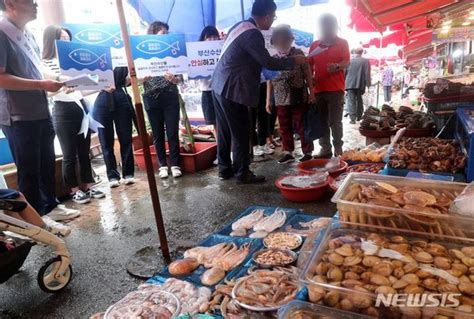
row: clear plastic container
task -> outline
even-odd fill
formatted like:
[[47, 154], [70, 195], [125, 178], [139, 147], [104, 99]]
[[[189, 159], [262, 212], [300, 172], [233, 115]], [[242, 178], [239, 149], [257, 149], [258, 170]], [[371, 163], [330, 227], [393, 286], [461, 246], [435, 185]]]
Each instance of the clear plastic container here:
[[353, 202], [354, 195], [359, 192], [354, 185], [373, 186], [382, 183], [388, 184], [398, 189], [402, 188], [419, 189], [438, 198], [453, 198], [460, 194], [467, 185], [463, 183], [457, 183], [410, 178], [361, 173], [351, 173], [346, 178], [332, 199], [340, 213], [340, 221], [349, 224], [356, 229], [360, 225], [370, 225], [400, 229], [405, 229], [422, 235], [427, 233], [441, 235], [447, 238], [474, 238], [474, 218], [448, 213], [439, 213], [430, 208], [425, 210], [414, 205], [409, 209], [398, 207], [383, 206], [379, 204], [358, 202], [360, 197], [356, 197]]
[[301, 301], [293, 301], [288, 304], [279, 310], [278, 315], [278, 319], [368, 319], [372, 317], [356, 314], [324, 306]]
[[[313, 253], [300, 278], [300, 283], [308, 288], [310, 302], [340, 309], [346, 311], [381, 318], [474, 318], [474, 284], [471, 280], [474, 268], [466, 266], [452, 255], [451, 249], [470, 249], [462, 251], [470, 254], [469, 261], [474, 260], [474, 239], [450, 241], [443, 241], [436, 235], [414, 237], [409, 232], [380, 227], [370, 230], [366, 226], [359, 229], [349, 229], [342, 223], [333, 223], [326, 233], [319, 246]], [[430, 302], [423, 304], [393, 304], [389, 296], [420, 296], [431, 293], [436, 294], [444, 293], [459, 300], [459, 305], [452, 304], [450, 299], [445, 299], [444, 304], [437, 305]], [[434, 257], [442, 257], [450, 260], [449, 269], [445, 266], [446, 260]], [[377, 250], [369, 251], [370, 243], [377, 245]], [[386, 297], [377, 302], [378, 295]], [[397, 255], [398, 250], [404, 252]], [[456, 295], [451, 295], [454, 290]]]

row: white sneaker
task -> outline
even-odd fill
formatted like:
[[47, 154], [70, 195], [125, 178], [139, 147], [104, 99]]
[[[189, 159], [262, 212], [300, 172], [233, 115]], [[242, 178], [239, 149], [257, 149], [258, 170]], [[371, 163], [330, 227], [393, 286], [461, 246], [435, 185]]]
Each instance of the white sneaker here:
[[254, 156], [263, 156], [264, 154], [264, 150], [263, 146], [254, 146], [253, 148], [253, 152]]
[[267, 145], [263, 145], [265, 146], [261, 146], [263, 150], [264, 154], [268, 155], [272, 155], [274, 153], [274, 149], [271, 148]]
[[159, 174], [158, 174], [161, 179], [165, 179], [168, 178], [169, 174], [168, 173], [168, 167], [160, 167], [159, 170]]
[[172, 176], [176, 178], [182, 176], [182, 172], [180, 168], [181, 167], [176, 166], [172, 166], [171, 168]]
[[64, 205], [58, 205], [57, 207], [48, 214], [48, 217], [55, 221], [71, 220], [79, 216], [80, 215], [80, 211], [66, 208]]
[[67, 237], [71, 232], [71, 231], [70, 227], [61, 224], [57, 222], [56, 222], [49, 217], [47, 216], [43, 216], [42, 218], [45, 224], [50, 228], [50, 232], [56, 235], [59, 235], [63, 237]]
[[135, 183], [134, 177], [132, 176], [128, 176], [130, 177], [125, 177], [124, 180], [124, 184], [126, 185], [130, 185]]
[[120, 186], [120, 181], [118, 180], [113, 179], [115, 180], [110, 180], [109, 183], [109, 187], [111, 188], [115, 188], [119, 186]]

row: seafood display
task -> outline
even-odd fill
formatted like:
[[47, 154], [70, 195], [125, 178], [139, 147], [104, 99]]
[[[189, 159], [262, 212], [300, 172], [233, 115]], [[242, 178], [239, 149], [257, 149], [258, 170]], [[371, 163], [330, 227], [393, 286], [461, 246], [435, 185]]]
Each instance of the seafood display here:
[[220, 267], [216, 266], [205, 271], [201, 277], [201, 282], [205, 285], [212, 286], [216, 284], [224, 278], [226, 274], [225, 270]]
[[371, 162], [378, 163], [382, 162], [387, 153], [388, 149], [388, 145], [382, 146], [377, 145], [373, 144], [361, 149], [356, 149], [344, 151], [340, 158], [345, 161], [362, 162]]
[[368, 130], [376, 130], [380, 131], [393, 129], [394, 127], [399, 128], [405, 127], [408, 129], [432, 129], [435, 124], [431, 117], [427, 113], [419, 111], [414, 111], [411, 107], [401, 106], [398, 112], [392, 107], [384, 104], [380, 110], [374, 107], [371, 107], [365, 111], [360, 125], [361, 129]]
[[282, 268], [278, 268], [274, 270], [259, 270], [249, 271], [250, 275], [239, 279], [232, 292], [233, 297], [241, 307], [252, 310], [263, 311], [274, 310], [294, 299], [298, 289], [297, 274], [292, 270]]
[[289, 232], [305, 237], [315, 233], [322, 229], [326, 228], [329, 224], [331, 222], [331, 218], [328, 218], [322, 217], [320, 218], [316, 218], [308, 222], [300, 222], [299, 225], [302, 228], [298, 229], [297, 229], [289, 225], [286, 227], [286, 231]]
[[248, 318], [249, 314], [247, 310], [240, 307], [236, 301], [232, 297], [232, 291], [235, 285], [235, 280], [230, 281], [226, 281], [226, 284], [217, 285], [214, 292], [211, 297], [211, 300], [209, 304], [209, 309], [211, 313], [215, 313], [219, 311], [224, 318]]
[[407, 138], [402, 140], [396, 144], [393, 151], [390, 155], [388, 165], [393, 168], [415, 170], [422, 172], [443, 172], [458, 173], [464, 170], [466, 162], [466, 157], [461, 150], [457, 142], [453, 140], [445, 140], [434, 138]]
[[370, 173], [377, 174], [383, 169], [385, 165], [384, 164], [380, 164], [376, 163], [378, 164], [358, 164], [350, 166], [347, 170], [347, 173], [355, 172], [356, 173]]
[[197, 259], [195, 258], [189, 257], [183, 259], [177, 260], [171, 263], [168, 268], [170, 273], [170, 274], [179, 276], [182, 275], [186, 275], [192, 273], [195, 269], [199, 267], [199, 263]]
[[250, 244], [248, 243], [244, 244], [239, 247], [233, 243], [220, 243], [210, 247], [195, 247], [188, 250], [184, 253], [184, 258], [193, 258], [197, 260], [197, 262], [207, 268], [219, 267], [227, 272], [235, 268], [243, 262], [249, 253], [250, 249]]
[[287, 232], [275, 232], [266, 236], [263, 241], [264, 245], [268, 248], [288, 249], [292, 250], [298, 248], [302, 243], [302, 238], [298, 235], [293, 233]]
[[409, 238], [394, 234], [384, 234], [336, 229], [331, 232], [310, 263], [307, 273], [303, 276], [308, 283], [309, 298], [311, 302], [318, 303], [348, 311], [357, 312], [385, 319], [390, 312], [390, 318], [399, 318], [406, 317], [413, 318], [432, 317], [438, 311], [449, 312], [444, 308], [415, 308], [405, 307], [393, 308], [375, 307], [376, 294], [391, 294], [456, 293], [460, 304], [452, 310], [474, 313], [474, 246], [465, 246], [431, 241], [424, 238]]
[[255, 253], [253, 259], [255, 263], [264, 267], [275, 266], [285, 266], [290, 264], [296, 261], [297, 257], [296, 253], [292, 252], [291, 250], [285, 249], [265, 249]]
[[286, 218], [286, 214], [284, 210], [277, 208], [274, 213], [270, 215], [263, 218], [253, 225], [253, 229], [254, 233], [253, 233], [248, 237], [252, 238], [262, 238], [266, 236], [270, 233], [284, 225]]
[[254, 225], [262, 219], [264, 218], [264, 210], [262, 209], [256, 209], [251, 213], [241, 218], [235, 222], [231, 225], [233, 232], [229, 235], [234, 236], [239, 236], [241, 237], [246, 236], [247, 231], [253, 228]]
[[450, 80], [440, 78], [436, 80], [436, 82], [431, 83], [427, 83], [423, 91], [424, 96], [427, 98], [431, 98], [450, 97], [450, 96], [457, 97], [463, 94], [474, 94], [474, 83], [467, 85], [461, 83], [449, 81]]
[[157, 287], [156, 289], [150, 289], [147, 291], [140, 291], [140, 290], [131, 292], [118, 302], [109, 308], [104, 317], [106, 319], [122, 319], [137, 318], [150, 319], [155, 318], [170, 319], [180, 311], [180, 302], [174, 294], [164, 291]]

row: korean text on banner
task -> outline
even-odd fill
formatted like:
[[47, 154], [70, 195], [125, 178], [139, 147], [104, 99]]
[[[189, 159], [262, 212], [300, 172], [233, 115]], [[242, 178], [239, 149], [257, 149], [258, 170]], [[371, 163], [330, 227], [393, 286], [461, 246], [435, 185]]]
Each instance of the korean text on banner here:
[[121, 34], [120, 25], [116, 24], [107, 24], [97, 23], [95, 24], [64, 24], [64, 27], [71, 31], [72, 37], [71, 41], [83, 43], [87, 45], [97, 45], [106, 47], [110, 47], [113, 65], [115, 67], [120, 67], [127, 66], [127, 64], [123, 40]]
[[110, 50], [108, 47], [104, 47], [93, 45], [88, 45], [75, 42], [63, 41], [56, 41], [56, 44], [58, 52], [58, 58], [62, 75], [74, 77], [84, 74], [97, 75], [99, 78], [97, 85], [88, 85], [75, 87], [78, 90], [99, 90], [114, 87], [114, 79], [112, 62]]
[[219, 59], [224, 41], [201, 41], [199, 42], [190, 42], [186, 43], [187, 54], [188, 58], [189, 72], [188, 74], [190, 79], [199, 79], [210, 78], [212, 75]]
[[166, 35], [149, 35], [131, 36], [130, 38], [132, 53], [134, 59], [138, 77], [142, 78], [146, 76], [160, 76], [166, 73], [177, 74], [188, 73], [188, 62], [186, 50], [185, 38], [183, 34], [168, 34]]

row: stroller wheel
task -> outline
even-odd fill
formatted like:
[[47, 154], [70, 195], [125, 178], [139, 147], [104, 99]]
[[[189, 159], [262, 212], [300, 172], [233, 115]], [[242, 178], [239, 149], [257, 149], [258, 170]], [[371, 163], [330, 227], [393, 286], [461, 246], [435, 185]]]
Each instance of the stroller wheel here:
[[68, 266], [65, 273], [61, 276], [55, 276], [62, 262], [61, 258], [62, 257], [58, 256], [47, 261], [45, 265], [40, 268], [37, 279], [39, 287], [44, 291], [48, 293], [55, 293], [60, 291], [64, 289], [70, 282], [73, 274], [71, 265]]

